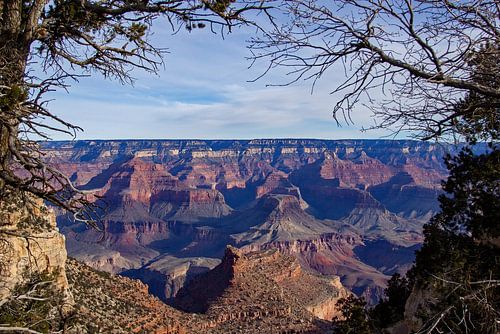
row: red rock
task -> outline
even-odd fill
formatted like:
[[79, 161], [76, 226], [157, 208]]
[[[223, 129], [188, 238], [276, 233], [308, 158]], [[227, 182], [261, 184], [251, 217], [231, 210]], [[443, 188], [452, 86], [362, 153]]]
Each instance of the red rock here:
[[80, 256], [87, 250], [86, 260], [113, 270], [136, 269], [160, 256], [220, 258], [227, 243], [232, 243], [251, 251], [277, 247], [281, 253], [294, 255], [303, 265], [321, 274], [339, 274], [348, 287], [380, 293], [389, 272], [382, 272], [356, 258], [352, 248], [363, 247], [362, 239], [386, 240], [392, 244], [407, 247], [421, 242], [421, 227], [437, 209], [436, 197], [440, 190], [440, 180], [447, 174], [441, 158], [448, 149], [427, 143], [407, 141], [373, 141], [351, 140], [339, 141], [276, 139], [244, 141], [208, 141], [196, 140], [174, 141], [89, 141], [69, 143], [45, 143], [47, 159], [73, 178], [77, 184], [87, 189], [97, 189], [109, 205], [107, 214], [103, 218], [104, 236], [68, 222], [63, 222], [70, 249]]

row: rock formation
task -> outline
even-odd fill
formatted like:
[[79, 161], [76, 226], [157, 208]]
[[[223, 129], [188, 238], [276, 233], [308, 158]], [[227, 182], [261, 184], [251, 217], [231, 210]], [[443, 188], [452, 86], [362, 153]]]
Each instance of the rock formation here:
[[26, 202], [20, 198], [14, 197], [0, 203], [0, 241], [1, 245], [0, 260], [0, 300], [8, 298], [17, 284], [22, 284], [32, 275], [44, 273], [50, 275], [54, 275], [53, 279], [56, 287], [62, 291], [67, 291], [68, 284], [65, 272], [65, 263], [67, 256], [64, 236], [60, 234], [56, 226], [54, 213], [38, 200]]
[[67, 272], [76, 304], [75, 314], [70, 325], [69, 333], [133, 333], [184, 334], [191, 333], [184, 325], [186, 318], [184, 314], [170, 307], [148, 293], [147, 286], [138, 281], [118, 276], [112, 276], [105, 272], [96, 271], [89, 267], [70, 258], [67, 264]]
[[[209, 272], [198, 276], [181, 289], [174, 301], [174, 305], [186, 311], [201, 313], [207, 317], [209, 333], [220, 333], [232, 332], [245, 333], [268, 333], [291, 332], [324, 333], [330, 325], [322, 320], [330, 320], [338, 314], [336, 303], [338, 299], [347, 296], [348, 292], [341, 284], [338, 277], [320, 277], [304, 272], [294, 257], [281, 255], [277, 250], [243, 253], [229, 245], [220, 264]], [[233, 331], [236, 327], [240, 331]]]
[[[1, 207], [2, 245], [1, 307], [9, 307], [8, 312], [0, 314], [3, 330], [10, 326], [28, 331], [50, 332], [63, 327], [65, 333], [147, 333], [167, 334], [246, 333], [250, 334], [271, 333], [326, 333], [331, 325], [328, 321], [337, 314], [336, 301], [348, 294], [337, 277], [320, 277], [305, 273], [293, 257], [280, 255], [277, 250], [254, 252], [247, 255], [229, 245], [221, 263], [208, 273], [199, 275], [185, 286], [177, 299], [186, 313], [167, 305], [149, 293], [151, 288], [139, 281], [98, 271], [72, 259], [67, 259], [63, 236], [56, 231], [54, 214], [38, 201], [32, 207], [26, 203], [11, 204], [3, 202]], [[44, 284], [48, 281], [30, 281], [30, 276], [41, 274], [52, 279], [49, 294], [62, 294], [62, 299], [52, 299], [38, 294], [32, 296], [38, 308], [31, 308], [28, 313], [50, 311], [41, 315], [41, 324], [51, 324], [39, 330], [36, 323], [18, 325], [24, 315], [11, 313], [16, 310], [10, 307], [10, 298], [30, 297], [29, 293], [15, 295], [27, 286], [29, 292], [37, 284]], [[162, 267], [162, 260], [170, 266], [171, 281], [175, 281], [176, 276], [185, 276], [188, 271], [205, 266], [213, 267], [216, 263], [197, 258], [182, 262], [171, 258], [164, 258], [153, 263]], [[55, 324], [51, 308], [63, 317]], [[203, 314], [191, 313], [202, 310]], [[184, 297], [190, 304], [182, 302]]]
[[[109, 208], [100, 222], [103, 232], [91, 229], [60, 214], [57, 218], [70, 254], [93, 267], [113, 273], [99, 272], [73, 260], [65, 267], [64, 239], [55, 226], [54, 216], [40, 203], [11, 207], [13, 203], [0, 203], [0, 264], [0, 301], [8, 301], [22, 283], [30, 283], [30, 275], [49, 277], [55, 295], [60, 295], [64, 313], [77, 312], [65, 329], [72, 333], [90, 332], [212, 333], [327, 333], [333, 317], [337, 315], [336, 301], [349, 293], [347, 288], [373, 302], [379, 298], [389, 274], [406, 270], [422, 240], [421, 227], [437, 209], [436, 197], [440, 192], [440, 180], [447, 174], [441, 158], [451, 147], [408, 141], [335, 141], [282, 139], [242, 141], [104, 141], [52, 142], [43, 144], [48, 162], [62, 170], [80, 187], [104, 196]], [[143, 283], [121, 276], [114, 273], [140, 279]], [[181, 311], [165, 304], [161, 300], [182, 309]]]
[[[345, 285], [376, 300], [389, 274], [404, 270], [412, 260], [403, 250], [416, 248], [422, 240], [421, 227], [438, 209], [436, 197], [440, 192], [440, 180], [447, 175], [442, 156], [456, 147], [411, 141], [369, 140], [327, 141], [323, 140], [276, 139], [272, 140], [147, 140], [54, 142], [43, 144], [47, 160], [63, 170], [82, 188], [95, 190], [105, 198], [109, 206], [102, 222], [104, 233], [100, 234], [68, 221], [63, 215], [58, 218], [62, 231], [66, 235], [69, 253], [93, 267], [141, 278], [155, 286], [154, 291], [164, 300], [173, 297], [189, 272], [183, 264], [174, 269], [160, 259], [176, 259], [181, 263], [189, 263], [189, 259], [203, 258], [215, 261], [223, 256], [226, 245], [230, 244], [250, 251], [275, 248], [298, 259], [303, 266], [317, 273], [339, 275]], [[387, 242], [388, 247], [402, 250], [382, 254], [394, 258], [389, 266], [380, 266], [363, 254], [362, 249], [379, 241]], [[377, 249], [371, 247], [372, 257], [376, 257]]]
[[[40, 323], [40, 326], [60, 326], [73, 311], [74, 302], [67, 279], [65, 267], [67, 256], [64, 236], [60, 234], [57, 227], [54, 213], [45, 206], [42, 201], [33, 199], [28, 196], [19, 196], [14, 193], [0, 201], [0, 323], [4, 331], [11, 327], [26, 327]], [[47, 305], [43, 306], [39, 303], [45, 301]]]
[[335, 304], [339, 298], [347, 296], [349, 292], [341, 285], [338, 277], [321, 277], [304, 272], [293, 257], [280, 255], [276, 250], [256, 252], [245, 254], [232, 247], [228, 247], [221, 263], [210, 271], [197, 277], [183, 288], [176, 298], [175, 303], [185, 311], [179, 310], [167, 305], [148, 293], [148, 287], [139, 281], [98, 271], [72, 259], [67, 260], [67, 274], [76, 305], [74, 314], [68, 325], [67, 333], [88, 333], [92, 332], [121, 333], [196, 334], [235, 333], [257, 334], [266, 333], [329, 333], [332, 325], [328, 320], [339, 314]]

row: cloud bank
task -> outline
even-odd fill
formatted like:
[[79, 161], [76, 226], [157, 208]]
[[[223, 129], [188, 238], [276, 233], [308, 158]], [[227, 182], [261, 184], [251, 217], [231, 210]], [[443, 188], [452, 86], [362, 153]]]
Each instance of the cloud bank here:
[[[286, 73], [276, 72], [255, 82], [249, 82], [264, 70], [266, 64], [256, 64], [249, 69], [250, 62], [246, 59], [250, 54], [245, 47], [245, 41], [250, 36], [242, 31], [238, 31], [228, 36], [223, 40], [207, 31], [200, 31], [193, 33], [181, 32], [173, 36], [166, 30], [159, 29], [156, 34], [157, 44], [168, 47], [171, 53], [166, 56], [166, 65], [157, 76], [141, 72], [134, 73], [137, 79], [134, 86], [126, 86], [94, 76], [75, 83], [68, 94], [61, 92], [55, 93], [50, 108], [58, 115], [69, 121], [82, 127], [86, 131], [78, 134], [77, 139], [187, 138], [227, 139], [272, 138], [317, 138], [330, 139], [353, 138], [378, 138], [389, 133], [381, 131], [360, 132], [360, 128], [374, 125], [369, 111], [357, 110], [353, 115], [354, 125], [343, 123], [340, 128], [332, 116], [332, 110], [338, 96], [328, 94], [343, 78], [343, 72], [334, 70], [322, 79], [311, 94], [311, 82], [301, 82], [285, 87], [265, 87], [269, 83], [281, 83], [287, 80]], [[53, 134], [54, 139], [70, 139], [59, 134]]]

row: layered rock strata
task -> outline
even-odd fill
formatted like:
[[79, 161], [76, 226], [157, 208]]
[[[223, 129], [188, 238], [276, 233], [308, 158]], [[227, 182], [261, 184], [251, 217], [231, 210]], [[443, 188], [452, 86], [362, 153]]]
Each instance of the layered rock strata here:
[[68, 276], [78, 306], [76, 316], [73, 320], [69, 333], [96, 332], [123, 333], [138, 332], [173, 334], [190, 333], [194, 334], [237, 333], [255, 334], [288, 333], [329, 333], [332, 325], [327, 320], [338, 314], [336, 303], [339, 298], [347, 296], [348, 292], [340, 284], [338, 277], [322, 278], [304, 272], [293, 258], [281, 255], [276, 251], [266, 251], [244, 254], [235, 248], [229, 247], [221, 263], [212, 270], [195, 278], [181, 291], [174, 302], [185, 311], [180, 311], [163, 303], [158, 299], [148, 294], [146, 285], [138, 281], [97, 271], [72, 259], [68, 261]]
[[293, 257], [281, 255], [277, 250], [254, 252], [246, 254], [232, 247], [228, 247], [221, 263], [210, 271], [195, 278], [184, 287], [175, 298], [174, 305], [186, 311], [200, 313], [208, 318], [208, 330], [215, 333], [235, 332], [233, 328], [239, 328], [241, 333], [298, 333], [302, 332], [313, 333], [325, 333], [331, 324], [323, 320], [330, 320], [339, 313], [336, 304], [339, 298], [346, 297], [348, 292], [341, 284], [338, 277], [320, 277], [304, 272], [297, 261]]
[[29, 281], [34, 277], [43, 275], [50, 278], [51, 288], [64, 295], [64, 301], [71, 309], [72, 300], [66, 275], [65, 266], [67, 255], [64, 236], [60, 234], [57, 227], [54, 213], [39, 200], [28, 200], [24, 197], [14, 195], [0, 202], [0, 300], [5, 301], [11, 296], [16, 288]]
[[[368, 257], [358, 257], [359, 250], [378, 241], [388, 242], [388, 247], [411, 250], [422, 241], [422, 227], [439, 207], [436, 198], [440, 192], [440, 180], [446, 176], [446, 169], [441, 157], [457, 147], [411, 141], [367, 140], [344, 140], [340, 141], [285, 139], [270, 140], [145, 140], [57, 142], [45, 143], [44, 148], [48, 162], [62, 169], [82, 188], [95, 191], [106, 199], [108, 210], [101, 223], [105, 233], [99, 234], [59, 216], [59, 222], [66, 237], [69, 253], [95, 267], [117, 273], [126, 273], [148, 281], [163, 300], [173, 297], [188, 274], [171, 269], [162, 259], [169, 257], [182, 261], [195, 258], [220, 259], [227, 244], [254, 250], [276, 247], [284, 253], [296, 256], [304, 266], [320, 274], [339, 274], [343, 283], [358, 293], [369, 295], [372, 300], [377, 300], [389, 273], [404, 272], [411, 260], [404, 251], [379, 254], [394, 257], [391, 267], [379, 266]], [[324, 241], [334, 234], [333, 240]]]

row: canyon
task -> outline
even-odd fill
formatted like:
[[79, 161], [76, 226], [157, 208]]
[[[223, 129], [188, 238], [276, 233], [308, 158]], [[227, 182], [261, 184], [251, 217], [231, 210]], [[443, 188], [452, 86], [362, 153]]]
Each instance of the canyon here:
[[281, 255], [277, 250], [256, 252], [244, 254], [232, 247], [228, 247], [220, 264], [211, 271], [195, 278], [179, 292], [176, 302], [177, 309], [167, 305], [148, 293], [148, 287], [141, 282], [118, 275], [113, 276], [103, 272], [96, 271], [82, 263], [70, 258], [66, 265], [66, 271], [76, 303], [76, 311], [69, 333], [84, 333], [100, 331], [112, 333], [214, 334], [219, 333], [327, 333], [331, 331], [331, 325], [328, 321], [338, 314], [336, 303], [340, 298], [347, 296], [348, 292], [337, 279], [312, 275], [304, 271], [293, 257]]
[[[63, 172], [81, 189], [91, 190], [102, 197], [106, 210], [99, 223], [103, 231], [95, 230], [62, 214], [57, 216], [58, 226], [65, 237], [69, 255], [96, 269], [139, 279], [147, 285], [149, 291], [167, 303], [182, 308], [191, 292], [209, 275], [228, 275], [221, 267], [228, 255], [228, 245], [236, 247], [239, 258], [275, 251], [294, 262], [286, 267], [299, 267], [309, 275], [336, 280], [337, 291], [350, 290], [374, 303], [381, 295], [390, 274], [407, 271], [413, 260], [413, 254], [422, 242], [422, 227], [439, 208], [437, 198], [441, 191], [441, 181], [448, 174], [442, 157], [457, 150], [456, 146], [406, 140], [345, 140], [263, 139], [259, 140], [119, 140], [56, 142], [41, 143], [46, 160]], [[320, 318], [331, 318], [335, 313], [326, 297], [307, 307]], [[237, 286], [244, 286], [249, 278], [242, 276]]]

